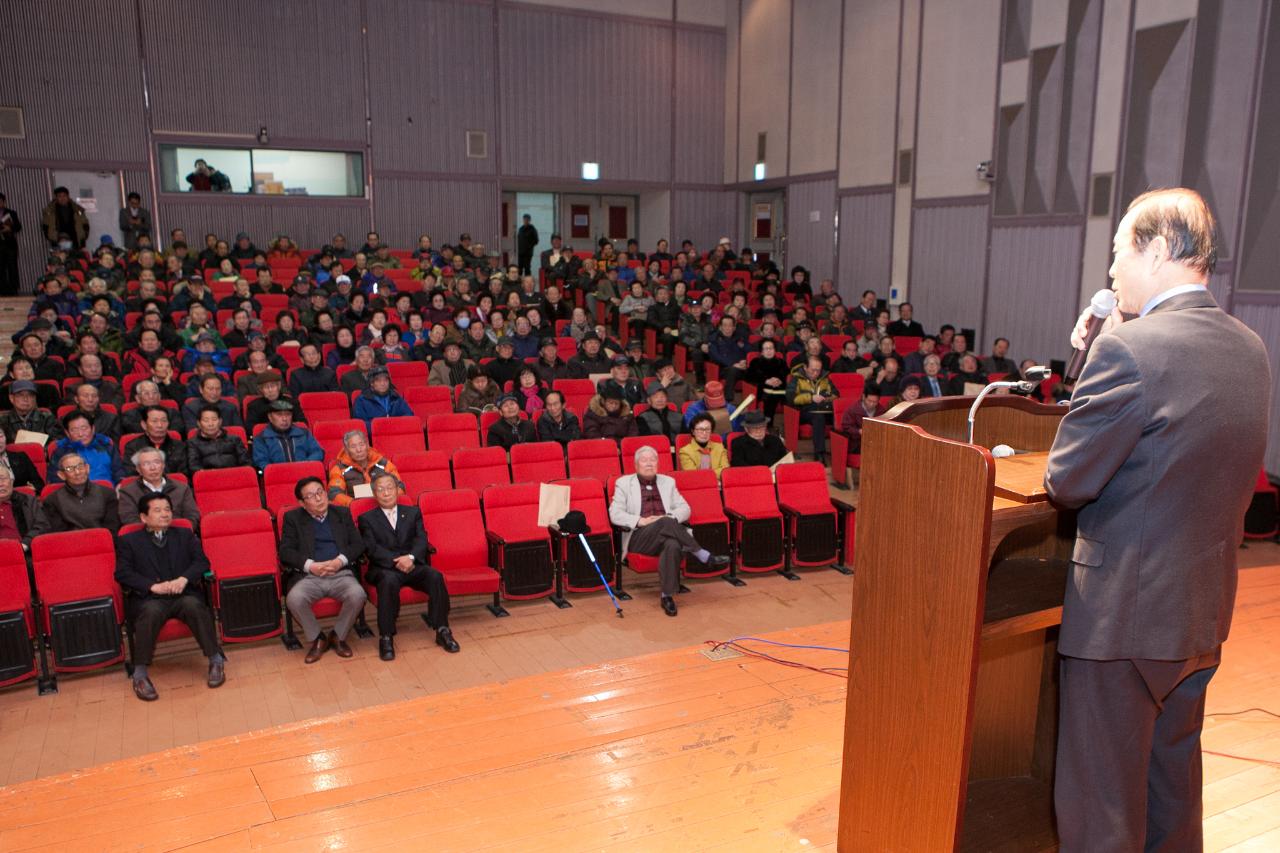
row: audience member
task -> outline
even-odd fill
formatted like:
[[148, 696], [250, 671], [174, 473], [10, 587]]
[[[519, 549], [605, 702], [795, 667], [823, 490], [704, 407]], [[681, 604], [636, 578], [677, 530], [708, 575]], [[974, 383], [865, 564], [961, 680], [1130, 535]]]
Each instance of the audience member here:
[[490, 425], [487, 436], [487, 446], [499, 446], [508, 451], [515, 445], [536, 442], [538, 439], [534, 422], [523, 417], [519, 398], [513, 393], [508, 393], [499, 398], [498, 409], [501, 417]]
[[704, 412], [695, 416], [690, 423], [690, 432], [693, 440], [683, 446], [677, 454], [680, 470], [712, 470], [718, 478], [721, 471], [729, 466], [729, 460], [723, 440], [715, 433], [715, 419], [711, 414]]
[[[139, 473], [132, 460], [139, 451], [147, 448], [160, 450], [165, 461], [165, 472], [170, 474], [179, 473], [184, 475], [188, 473], [185, 443], [170, 433], [170, 410], [160, 406], [152, 406], [145, 410], [142, 420], [142, 434], [132, 439], [124, 445], [122, 452], [124, 475], [131, 476]], [[132, 513], [125, 513], [126, 517], [130, 517]], [[180, 511], [179, 516], [185, 517]]]
[[199, 411], [196, 433], [186, 441], [187, 469], [193, 478], [196, 473], [203, 470], [213, 470], [245, 466], [251, 463], [244, 441], [238, 436], [229, 434], [223, 426], [220, 412], [216, 406], [206, 405]]
[[44, 409], [37, 408], [37, 387], [35, 382], [28, 380], [18, 380], [11, 383], [8, 388], [8, 397], [12, 408], [0, 415], [0, 426], [10, 444], [16, 441], [19, 430], [47, 436], [53, 439], [61, 435], [61, 425], [52, 413]]
[[41, 503], [36, 497], [16, 490], [12, 471], [8, 467], [0, 466], [0, 539], [19, 540], [24, 550], [29, 550], [31, 539], [37, 529], [45, 525]]
[[590, 399], [583, 420], [583, 438], [611, 438], [620, 444], [623, 438], [638, 435], [638, 428], [629, 403], [624, 400], [622, 389], [615, 385], [607, 385]]
[[443, 359], [436, 360], [431, 365], [428, 377], [428, 385], [443, 386], [451, 389], [466, 382], [469, 371], [476, 363], [473, 359], [463, 359], [461, 346], [457, 340], [446, 340], [443, 349]]
[[49, 466], [59, 469], [59, 461], [67, 454], [74, 454], [89, 466], [89, 479], [115, 484], [119, 482], [123, 473], [122, 463], [112, 440], [106, 436], [98, 434], [88, 416], [78, 410], [73, 410], [64, 416], [61, 421], [63, 436], [50, 453]]
[[207, 373], [199, 379], [198, 394], [184, 402], [182, 410], [184, 428], [188, 430], [196, 428], [200, 410], [206, 406], [215, 406], [219, 411], [225, 425], [244, 426], [238, 406], [223, 396], [223, 379], [215, 373]]
[[413, 411], [401, 395], [392, 386], [389, 372], [386, 367], [376, 366], [368, 372], [369, 387], [356, 398], [352, 411], [352, 417], [364, 421], [368, 430], [372, 434], [374, 420], [378, 418], [414, 416]]
[[661, 381], [655, 378], [649, 380], [646, 386], [646, 393], [648, 397], [648, 408], [636, 418], [637, 426], [641, 435], [664, 435], [670, 445], [674, 446], [676, 436], [684, 432], [683, 416], [679, 411], [670, 405], [666, 387], [662, 385]]
[[252, 456], [255, 467], [263, 470], [267, 465], [281, 462], [324, 461], [324, 453], [317, 441], [307, 429], [293, 424], [293, 403], [282, 399], [271, 404], [268, 417], [268, 426], [255, 437], [252, 444]]
[[137, 477], [121, 485], [118, 491], [119, 514], [121, 519], [131, 519], [138, 514], [141, 500], [147, 494], [163, 494], [168, 497], [174, 516], [188, 520], [198, 530], [201, 515], [190, 487], [187, 483], [167, 477], [167, 452], [153, 447], [144, 447], [129, 455], [130, 467], [137, 472]]
[[764, 466], [771, 467], [783, 459], [788, 453], [786, 446], [778, 436], [768, 432], [769, 418], [756, 409], [744, 413], [741, 420], [746, 434], [736, 437], [730, 445], [730, 463], [731, 467]]
[[861, 400], [856, 404], [848, 406], [845, 410], [838, 429], [848, 438], [848, 452], [852, 455], [860, 454], [863, 422], [867, 417], [874, 417], [878, 414], [881, 397], [881, 392], [879, 387], [873, 383], [869, 383], [864, 386]]
[[741, 334], [733, 318], [725, 316], [720, 320], [716, 334], [712, 335], [709, 342], [708, 357], [720, 367], [720, 380], [723, 386], [726, 400], [731, 401], [733, 397], [733, 389], [738, 380], [744, 378], [747, 366], [748, 343], [746, 334]]
[[788, 404], [800, 410], [800, 420], [811, 427], [814, 459], [820, 462], [826, 462], [825, 445], [825, 434], [833, 409], [833, 400], [838, 394], [827, 373], [823, 370], [821, 360], [810, 357], [802, 370], [793, 374], [788, 385]]
[[25, 452], [8, 448], [8, 440], [3, 431], [0, 431], [0, 470], [7, 471], [11, 479], [13, 487], [30, 486], [38, 495], [44, 486], [44, 480], [33, 462]]
[[132, 678], [135, 695], [144, 702], [159, 698], [148, 672], [160, 632], [169, 619], [178, 619], [188, 626], [209, 662], [207, 686], [215, 689], [225, 682], [225, 657], [218, 642], [214, 615], [206, 601], [203, 585], [210, 563], [193, 531], [172, 526], [173, 510], [167, 495], [155, 493], [143, 496], [137, 507], [143, 529], [124, 535], [117, 540], [115, 578], [125, 592], [126, 617], [132, 625], [134, 641]]
[[61, 478], [63, 485], [43, 499], [43, 517], [31, 532], [31, 537], [45, 533], [98, 528], [108, 529], [114, 536], [120, 527], [117, 495], [112, 487], [90, 480], [90, 468], [83, 456], [75, 452], [69, 452], [50, 464]]
[[370, 497], [369, 490], [375, 477], [383, 473], [389, 474], [396, 479], [402, 493], [404, 489], [395, 464], [381, 452], [371, 447], [362, 431], [352, 430], [343, 435], [343, 447], [329, 471], [329, 502], [339, 506], [349, 506], [355, 497]]
[[563, 392], [552, 390], [546, 396], [544, 409], [536, 424], [537, 437], [538, 441], [554, 441], [561, 445], [567, 456], [567, 444], [582, 437], [580, 422], [576, 414], [566, 409]]
[[999, 373], [1009, 375], [1017, 372], [1017, 365], [1012, 359], [1008, 358], [1010, 343], [1008, 339], [1003, 337], [997, 337], [993, 343], [991, 355], [982, 361], [982, 371], [988, 374]]
[[909, 302], [903, 302], [898, 305], [898, 319], [891, 323], [887, 329], [888, 334], [895, 336], [916, 337], [923, 337], [925, 333], [922, 325], [913, 319], [913, 305]]

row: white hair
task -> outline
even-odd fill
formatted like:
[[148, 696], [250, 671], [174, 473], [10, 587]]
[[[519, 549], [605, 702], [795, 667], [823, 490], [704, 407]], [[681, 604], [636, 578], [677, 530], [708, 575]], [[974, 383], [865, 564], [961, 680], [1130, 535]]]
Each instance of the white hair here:
[[657, 450], [651, 446], [645, 445], [637, 449], [634, 455], [634, 462], [638, 465], [642, 457], [652, 455], [656, 462], [659, 457]]
[[154, 447], [144, 447], [133, 454], [130, 459], [132, 465], [136, 468], [143, 457], [152, 454], [158, 455], [162, 464], [166, 461], [164, 451]]

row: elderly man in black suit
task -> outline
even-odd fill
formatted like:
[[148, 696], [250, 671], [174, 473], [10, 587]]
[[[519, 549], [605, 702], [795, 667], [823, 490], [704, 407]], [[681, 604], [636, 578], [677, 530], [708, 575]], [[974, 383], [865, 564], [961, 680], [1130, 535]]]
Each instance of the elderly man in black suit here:
[[[1119, 306], [1095, 341], [1049, 455], [1044, 487], [1057, 505], [1079, 508], [1072, 571], [1067, 585], [1059, 643], [1061, 704], [1055, 791], [1058, 827], [1063, 850], [1198, 850], [1202, 848], [1202, 783], [1200, 739], [1207, 685], [1216, 670], [1231, 621], [1237, 582], [1236, 552], [1242, 537], [1242, 522], [1264, 454], [1268, 426], [1270, 375], [1267, 353], [1258, 336], [1219, 308], [1206, 286], [1216, 258], [1214, 219], [1203, 199], [1190, 189], [1147, 192], [1133, 201], [1117, 229], [1111, 275]], [[1082, 347], [1084, 314], [1071, 343]]]
[[[286, 513], [282, 525], [279, 547], [280, 561], [285, 571], [286, 605], [301, 625], [309, 646], [304, 662], [313, 664], [332, 646], [340, 657], [349, 658], [353, 653], [346, 639], [362, 610], [367, 597], [354, 572], [354, 565], [364, 553], [364, 543], [355, 527], [349, 509], [329, 503], [325, 482], [314, 476], [301, 479], [293, 490], [300, 506]], [[340, 602], [341, 609], [333, 630], [327, 634], [322, 631], [312, 609], [314, 603], [329, 597]]]
[[437, 644], [453, 654], [461, 650], [448, 625], [450, 601], [443, 575], [428, 564], [430, 549], [421, 514], [417, 507], [398, 505], [399, 483], [393, 475], [384, 472], [373, 479], [372, 488], [378, 506], [359, 516], [358, 525], [368, 550], [368, 581], [376, 587], [378, 595], [379, 650], [381, 659], [389, 661], [395, 658], [394, 639], [400, 607], [400, 589], [408, 587], [427, 594], [429, 598], [426, 622], [435, 631]]
[[198, 540], [190, 530], [172, 526], [173, 512], [168, 496], [158, 493], [142, 496], [138, 506], [138, 518], [145, 528], [117, 539], [115, 579], [126, 592], [126, 616], [133, 624], [134, 646], [132, 679], [135, 696], [144, 701], [155, 701], [158, 695], [148, 675], [159, 633], [169, 619], [177, 618], [188, 626], [209, 661], [207, 683], [210, 688], [220, 687], [225, 681], [225, 658], [218, 642], [213, 613], [204, 596], [203, 581], [209, 562]]

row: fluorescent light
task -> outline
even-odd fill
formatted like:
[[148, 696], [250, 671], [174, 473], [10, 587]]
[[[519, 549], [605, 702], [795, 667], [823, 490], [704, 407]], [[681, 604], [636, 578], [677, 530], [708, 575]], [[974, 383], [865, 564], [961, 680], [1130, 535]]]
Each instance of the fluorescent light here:
[[598, 180], [599, 176], [599, 164], [595, 162], [583, 162], [581, 168], [581, 175], [583, 180]]
[[766, 171], [765, 162], [757, 162], [754, 167], [754, 180], [761, 181], [765, 179]]

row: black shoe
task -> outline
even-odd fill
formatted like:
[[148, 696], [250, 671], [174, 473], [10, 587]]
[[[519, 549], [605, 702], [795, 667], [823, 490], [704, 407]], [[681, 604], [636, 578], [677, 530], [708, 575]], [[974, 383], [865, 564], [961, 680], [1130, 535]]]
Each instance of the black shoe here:
[[660, 600], [662, 609], [666, 615], [672, 617], [676, 616], [678, 611], [676, 603], [673, 597], [667, 596], [662, 596]]
[[454, 638], [452, 634], [451, 629], [447, 626], [443, 626], [436, 630], [436, 643], [442, 647], [449, 653], [456, 653], [460, 651], [460, 646]]
[[721, 567], [729, 565], [730, 561], [730, 557], [727, 555], [721, 555], [713, 554], [709, 556], [704, 565], [711, 567]]
[[225, 664], [221, 661], [210, 661], [207, 679], [207, 684], [209, 688], [216, 688], [222, 686], [225, 682]]
[[392, 636], [382, 636], [379, 641], [379, 656], [382, 661], [390, 661], [395, 659], [395, 652], [393, 638]]
[[137, 679], [133, 679], [132, 685], [136, 696], [143, 701], [154, 701], [158, 699], [158, 694], [148, 676]]

